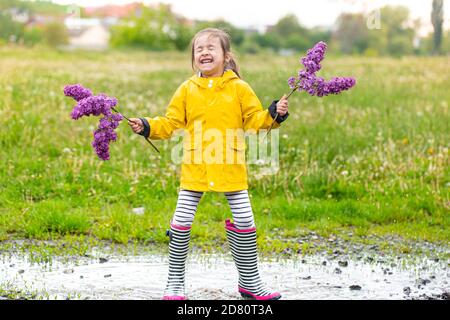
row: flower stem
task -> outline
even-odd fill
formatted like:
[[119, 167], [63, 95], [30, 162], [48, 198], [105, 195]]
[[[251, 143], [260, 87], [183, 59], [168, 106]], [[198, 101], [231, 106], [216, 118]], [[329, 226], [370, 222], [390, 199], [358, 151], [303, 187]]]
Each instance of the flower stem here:
[[[159, 153], [160, 153], [160, 152], [154, 144], [146, 137], [145, 138], [150, 145]], [[110, 108], [117, 113], [121, 114], [125, 119], [131, 122], [134, 122], [128, 118], [118, 111], [113, 107]]]
[[286, 98], [287, 99], [300, 87], [297, 86], [293, 88]]
[[[276, 113], [276, 115], [271, 124], [265, 136], [264, 137], [265, 139], [271, 130], [278, 116], [278, 113]], [[288, 99], [292, 94], [294, 92], [298, 89], [298, 86], [296, 86], [296, 88], [295, 86], [287, 96], [286, 99]]]

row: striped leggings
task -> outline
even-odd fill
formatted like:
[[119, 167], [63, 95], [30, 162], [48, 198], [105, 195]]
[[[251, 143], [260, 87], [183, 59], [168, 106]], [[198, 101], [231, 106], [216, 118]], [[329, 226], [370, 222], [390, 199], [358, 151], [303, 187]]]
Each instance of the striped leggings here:
[[[255, 228], [254, 218], [247, 189], [242, 191], [228, 192], [224, 192], [233, 215], [233, 220], [235, 225], [238, 229]], [[193, 191], [181, 189], [179, 193], [176, 209], [171, 223], [180, 226], [189, 227], [192, 225], [198, 204], [204, 192]]]

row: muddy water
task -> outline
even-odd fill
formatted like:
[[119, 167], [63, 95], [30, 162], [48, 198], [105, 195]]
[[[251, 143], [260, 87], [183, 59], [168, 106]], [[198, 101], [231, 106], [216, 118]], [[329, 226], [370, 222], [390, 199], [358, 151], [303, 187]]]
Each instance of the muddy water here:
[[[283, 299], [420, 299], [436, 297], [450, 291], [450, 274], [449, 261], [424, 258], [412, 262], [397, 258], [376, 257], [338, 258], [317, 255], [313, 256], [265, 260], [260, 260], [260, 271], [265, 282], [282, 293]], [[98, 253], [88, 258], [81, 258], [73, 262], [62, 262], [54, 261], [50, 264], [41, 264], [31, 263], [23, 256], [3, 254], [0, 258], [0, 288], [32, 293], [32, 298], [59, 299], [161, 299], [166, 280], [168, 260], [166, 255], [149, 254], [129, 256], [113, 255], [104, 255]], [[190, 299], [241, 299], [236, 291], [237, 281], [237, 272], [231, 257], [227, 255], [193, 254], [188, 257], [186, 273], [186, 284], [187, 294]]]

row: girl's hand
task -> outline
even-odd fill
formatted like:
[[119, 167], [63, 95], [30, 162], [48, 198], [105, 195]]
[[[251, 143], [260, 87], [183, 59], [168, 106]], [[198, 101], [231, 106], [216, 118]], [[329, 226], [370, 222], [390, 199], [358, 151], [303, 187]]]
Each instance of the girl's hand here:
[[141, 133], [144, 129], [144, 126], [141, 120], [137, 118], [130, 118], [130, 122], [129, 120], [128, 123], [133, 131], [133, 132], [137, 134]]
[[276, 106], [276, 112], [282, 116], [284, 116], [288, 111], [288, 100], [286, 99], [286, 95], [283, 95], [277, 103]]

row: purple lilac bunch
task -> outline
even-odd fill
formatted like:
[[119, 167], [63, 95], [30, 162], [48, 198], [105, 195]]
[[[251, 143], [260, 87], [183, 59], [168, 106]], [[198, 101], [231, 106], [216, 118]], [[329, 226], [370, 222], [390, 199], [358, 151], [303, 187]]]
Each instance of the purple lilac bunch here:
[[120, 113], [113, 114], [111, 110], [117, 105], [117, 99], [106, 96], [105, 94], [93, 95], [90, 89], [85, 88], [79, 84], [74, 85], [68, 85], [64, 87], [64, 94], [78, 101], [71, 113], [72, 119], [76, 120], [84, 116], [88, 116], [92, 115], [97, 116], [103, 115], [99, 122], [98, 128], [93, 133], [94, 138], [92, 144], [98, 156], [102, 160], [110, 160], [109, 147], [110, 141], [116, 141], [117, 137], [117, 133], [114, 131], [118, 126], [123, 117]]
[[304, 68], [299, 71], [297, 77], [291, 77], [288, 79], [288, 83], [291, 89], [306, 92], [312, 96], [316, 96], [320, 97], [329, 95], [330, 94], [339, 94], [341, 91], [348, 90], [356, 84], [356, 79], [349, 77], [333, 77], [329, 82], [315, 74], [322, 68], [320, 62], [324, 59], [324, 55], [327, 47], [326, 43], [320, 41], [307, 51], [307, 55], [300, 60], [304, 67]]

